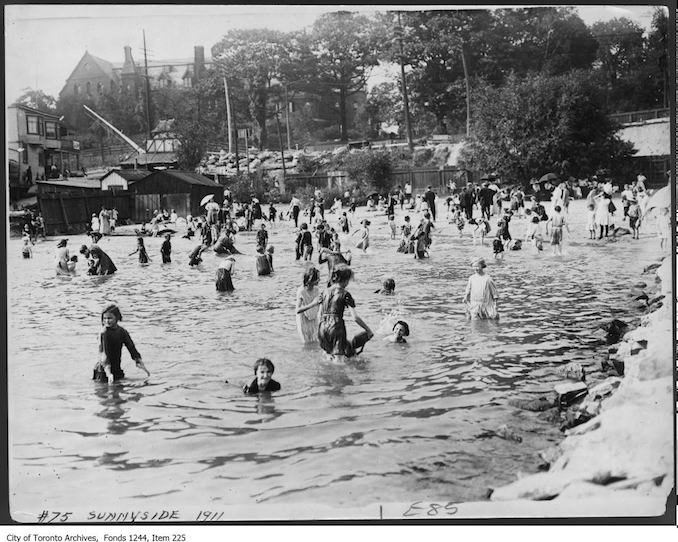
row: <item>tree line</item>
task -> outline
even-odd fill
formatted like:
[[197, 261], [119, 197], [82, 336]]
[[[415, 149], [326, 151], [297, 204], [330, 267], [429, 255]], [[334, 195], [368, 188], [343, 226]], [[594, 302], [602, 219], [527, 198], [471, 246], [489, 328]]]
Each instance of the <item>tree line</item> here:
[[[320, 15], [311, 27], [290, 33], [266, 29], [231, 29], [211, 48], [213, 65], [193, 88], [154, 88], [151, 103], [153, 119], [175, 118], [185, 164], [195, 164], [208, 148], [223, 148], [227, 139], [225, 81], [228, 86], [235, 125], [255, 127], [255, 143], [264, 149], [283, 145], [280, 124], [287, 103], [305, 95], [321, 96], [336, 122], [328, 126], [318, 121], [313, 112], [303, 107], [289, 117], [294, 142], [301, 145], [322, 140], [376, 137], [383, 123], [404, 127], [402, 85], [397, 77], [372, 87], [365, 101], [357, 101], [353, 124], [349, 126], [351, 96], [364, 92], [372, 70], [382, 62], [404, 65], [413, 131], [418, 138], [432, 133], [468, 133], [476, 153], [492, 142], [501, 142], [502, 158], [486, 156], [480, 161], [486, 167], [514, 161], [540, 160], [533, 148], [551, 148], [564, 137], [575, 138], [586, 146], [595, 135], [562, 102], [582, 108], [597, 119], [612, 112], [668, 107], [669, 86], [668, 57], [668, 19], [665, 9], [655, 8], [649, 33], [627, 17], [587, 26], [572, 7], [533, 7], [515, 9], [382, 12], [371, 15], [344, 11]], [[29, 91], [19, 101], [65, 115], [87, 148], [103, 138], [102, 130], [83, 114], [80, 100], [69, 98], [55, 100], [40, 91]], [[145, 103], [114, 94], [104, 96], [97, 110], [129, 136], [145, 132]], [[596, 142], [601, 152], [630, 152], [607, 135], [607, 142]], [[519, 130], [534, 139], [526, 152], [515, 140]], [[576, 117], [565, 121], [542, 112], [548, 110]], [[601, 123], [598, 132], [615, 129], [609, 122]], [[506, 120], [499, 127], [494, 120], [507, 118], [508, 112], [516, 118]], [[478, 164], [478, 154], [468, 158]]]

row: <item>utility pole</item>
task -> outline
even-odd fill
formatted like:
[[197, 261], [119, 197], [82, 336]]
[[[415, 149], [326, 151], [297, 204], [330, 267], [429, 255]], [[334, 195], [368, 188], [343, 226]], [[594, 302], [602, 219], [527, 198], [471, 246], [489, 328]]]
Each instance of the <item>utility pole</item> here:
[[279, 107], [276, 103], [276, 112], [275, 116], [277, 125], [277, 129], [279, 142], [282, 161], [283, 177], [283, 181], [287, 180], [286, 179], [286, 170], [284, 150], [280, 126], [279, 113]]
[[284, 90], [285, 101], [286, 113], [286, 120], [287, 142], [287, 147], [290, 152], [291, 150], [291, 137], [290, 133], [289, 114], [289, 109], [288, 92], [287, 83], [285, 83]]
[[404, 66], [403, 29], [401, 23], [401, 13], [398, 11], [398, 25], [395, 30], [399, 43], [399, 50], [400, 52], [399, 57], [401, 73], [402, 90], [404, 107], [405, 109], [405, 118], [408, 146], [411, 152], [414, 148], [412, 136], [409, 107]]
[[461, 51], [461, 55], [464, 74], [465, 79], [466, 93], [466, 111], [467, 115], [466, 130], [466, 137], [470, 136], [471, 129], [470, 110], [470, 87], [468, 74], [466, 61], [464, 52], [463, 45], [460, 46]]
[[145, 34], [145, 30], [143, 30], [144, 59], [145, 71], [146, 108], [146, 112], [148, 133], [148, 139], [151, 140], [152, 136], [151, 129], [152, 131], [151, 120], [151, 112], [150, 89], [150, 84], [148, 72], [147, 56]]
[[225, 94], [226, 104], [228, 139], [228, 150], [229, 154], [232, 153], [232, 120], [231, 113], [230, 100], [227, 81], [226, 77], [224, 75], [223, 80]]

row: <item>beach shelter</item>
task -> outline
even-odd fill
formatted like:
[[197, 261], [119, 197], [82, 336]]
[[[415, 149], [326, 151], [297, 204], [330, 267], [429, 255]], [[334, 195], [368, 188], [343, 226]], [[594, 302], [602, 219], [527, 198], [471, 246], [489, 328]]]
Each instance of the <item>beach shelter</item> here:
[[204, 212], [200, 202], [207, 196], [212, 195], [215, 202], [221, 204], [223, 197], [223, 186], [209, 178], [195, 172], [165, 169], [167, 170], [157, 170], [132, 185], [128, 190], [135, 194], [135, 220], [139, 221], [148, 220], [154, 210], [169, 210], [174, 209], [178, 216], [184, 217], [188, 215], [198, 216]]

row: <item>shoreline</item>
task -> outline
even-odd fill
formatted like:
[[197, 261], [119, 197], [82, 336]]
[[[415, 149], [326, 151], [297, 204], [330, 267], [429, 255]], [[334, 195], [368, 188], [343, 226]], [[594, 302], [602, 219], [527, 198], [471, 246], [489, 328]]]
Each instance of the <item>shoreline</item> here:
[[591, 387], [583, 400], [569, 412], [587, 415], [591, 419], [565, 430], [565, 437], [557, 446], [539, 453], [548, 470], [525, 476], [510, 484], [492, 489], [489, 498], [491, 508], [506, 506], [533, 509], [528, 503], [540, 500], [540, 515], [561, 517], [564, 504], [572, 515], [590, 516], [597, 515], [613, 516], [629, 514], [628, 500], [645, 503], [642, 515], [661, 516], [666, 512], [667, 499], [674, 488], [673, 435], [673, 302], [671, 256], [660, 258], [661, 264], [650, 264], [643, 275], [654, 276], [658, 286], [657, 291], [648, 295], [648, 311], [640, 317], [640, 324], [623, 335], [621, 340], [608, 348], [610, 366], [623, 374], [619, 377], [612, 376]]

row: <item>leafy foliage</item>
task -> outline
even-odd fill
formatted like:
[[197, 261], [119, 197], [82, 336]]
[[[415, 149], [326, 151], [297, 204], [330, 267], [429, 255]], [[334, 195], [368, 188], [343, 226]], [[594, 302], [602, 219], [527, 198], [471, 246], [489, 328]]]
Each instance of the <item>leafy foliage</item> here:
[[620, 141], [615, 134], [618, 127], [610, 120], [604, 105], [604, 98], [594, 79], [585, 72], [574, 72], [563, 76], [534, 75], [523, 79], [511, 75], [505, 85], [499, 88], [487, 87], [475, 93], [473, 98], [475, 102], [473, 136], [462, 155], [468, 167], [482, 171], [496, 171], [505, 178], [526, 183], [531, 177], [539, 177], [549, 171], [561, 172], [566, 163], [570, 174], [584, 177], [603, 167], [616, 171], [633, 152], [631, 145]]
[[393, 169], [393, 163], [391, 155], [386, 151], [375, 151], [367, 149], [352, 151], [344, 155], [343, 162], [341, 167], [348, 173], [350, 180], [363, 187], [373, 187], [379, 190], [389, 189], [390, 185], [390, 179]]

